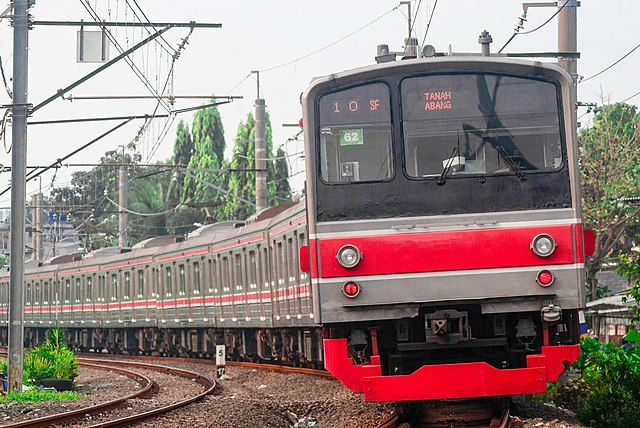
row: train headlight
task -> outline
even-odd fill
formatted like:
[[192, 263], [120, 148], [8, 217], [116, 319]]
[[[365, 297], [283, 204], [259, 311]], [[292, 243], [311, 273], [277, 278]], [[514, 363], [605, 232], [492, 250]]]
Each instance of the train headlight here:
[[341, 247], [336, 257], [338, 261], [343, 267], [348, 268], [352, 268], [356, 266], [360, 262], [362, 258], [362, 254], [356, 246], [350, 245], [346, 245]]
[[554, 251], [556, 247], [556, 243], [554, 239], [550, 235], [544, 234], [540, 234], [535, 237], [532, 241], [530, 245], [531, 250], [537, 255], [541, 257], [547, 257], [551, 255]]

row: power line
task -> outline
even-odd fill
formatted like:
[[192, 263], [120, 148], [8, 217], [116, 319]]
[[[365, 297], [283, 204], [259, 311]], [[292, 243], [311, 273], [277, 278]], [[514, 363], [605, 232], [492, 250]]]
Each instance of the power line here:
[[424, 45], [428, 31], [430, 27], [432, 19], [434, 15], [438, 0], [436, 0], [432, 9], [432, 11], [426, 27], [425, 31], [421, 45]]
[[636, 50], [640, 47], [640, 43], [632, 49], [622, 57], [604, 69], [597, 73], [587, 78], [582, 79], [577, 83], [582, 83], [594, 78], [602, 74], [610, 69], [619, 63], [630, 55]]
[[266, 72], [274, 70], [291, 64], [307, 58], [329, 48], [354, 35], [380, 20], [393, 11], [398, 10], [399, 6], [396, 6], [363, 26], [359, 28], [326, 46], [292, 60], [286, 62], [276, 66], [261, 70], [261, 72]]

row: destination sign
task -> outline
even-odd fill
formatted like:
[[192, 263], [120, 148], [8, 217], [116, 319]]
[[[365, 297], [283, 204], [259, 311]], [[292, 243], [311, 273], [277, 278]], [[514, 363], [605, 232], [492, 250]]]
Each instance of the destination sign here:
[[356, 87], [333, 93], [321, 97], [319, 104], [320, 122], [321, 126], [334, 125], [361, 124], [374, 123], [390, 123], [389, 89], [385, 84], [379, 83], [375, 83]]
[[428, 78], [414, 78], [403, 81], [401, 91], [402, 95], [403, 115], [405, 120], [418, 120], [426, 118], [451, 117], [459, 116], [456, 112], [467, 110], [469, 102], [469, 91], [465, 88], [452, 82], [447, 85], [439, 75], [437, 78], [432, 77]]

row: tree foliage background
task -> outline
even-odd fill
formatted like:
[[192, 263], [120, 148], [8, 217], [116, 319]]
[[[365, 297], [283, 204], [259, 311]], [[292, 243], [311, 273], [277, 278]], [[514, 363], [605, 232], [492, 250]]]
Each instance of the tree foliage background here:
[[[125, 148], [106, 152], [100, 159], [99, 165], [88, 171], [74, 173], [70, 185], [53, 189], [45, 201], [50, 207], [67, 207], [86, 251], [117, 244], [118, 228], [118, 163], [137, 164], [128, 170], [129, 184], [128, 210], [138, 214], [127, 214], [130, 246], [149, 237], [170, 234], [182, 234], [202, 224], [230, 219], [245, 219], [254, 213], [255, 187], [255, 150], [253, 141], [255, 124], [252, 114], [248, 114], [246, 121], [239, 124], [231, 160], [224, 159], [226, 145], [220, 111], [214, 106], [196, 111], [191, 125], [182, 119], [178, 124], [171, 158], [156, 162], [156, 166], [142, 166], [134, 142]], [[270, 121], [267, 113], [268, 175], [268, 205], [272, 205], [291, 200], [286, 153], [279, 148], [274, 156]]]
[[587, 259], [587, 271], [588, 295], [592, 300], [600, 297], [604, 289], [598, 283], [594, 275], [606, 264], [617, 262], [619, 254], [628, 252], [638, 244], [638, 233], [640, 229], [640, 206], [627, 203], [624, 198], [640, 196], [640, 159], [638, 155], [640, 147], [640, 117], [635, 106], [622, 103], [617, 103], [603, 106], [595, 115], [592, 126], [579, 132], [580, 158], [584, 219], [585, 227], [594, 230], [596, 235], [595, 254]]

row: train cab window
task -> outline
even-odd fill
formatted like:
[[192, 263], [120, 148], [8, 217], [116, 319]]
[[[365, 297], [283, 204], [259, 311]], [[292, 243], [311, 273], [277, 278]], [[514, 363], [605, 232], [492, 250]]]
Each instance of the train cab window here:
[[130, 299], [131, 293], [131, 273], [127, 271], [128, 272], [124, 272], [123, 297], [125, 299]]
[[137, 298], [139, 299], [144, 297], [144, 287], [145, 283], [144, 278], [144, 270], [141, 269], [137, 271]]
[[328, 94], [320, 97], [319, 104], [320, 174], [323, 181], [329, 183], [340, 183], [382, 181], [390, 179], [393, 174], [393, 166], [391, 143], [391, 115], [389, 89], [384, 83], [373, 83]]
[[200, 266], [199, 262], [193, 262], [193, 277], [194, 275], [193, 281], [194, 285], [193, 292], [194, 295], [198, 295], [201, 294], [201, 273]]
[[484, 74], [459, 74], [455, 75], [434, 75], [404, 79], [401, 84], [403, 130], [404, 138], [405, 171], [411, 178], [438, 177], [442, 175], [495, 175], [558, 170], [563, 164], [561, 143], [559, 105], [556, 86], [551, 82], [507, 76]]
[[186, 274], [185, 265], [181, 263], [178, 267], [178, 281], [179, 289], [178, 291], [180, 296], [184, 296], [186, 293]]
[[87, 276], [85, 281], [86, 285], [85, 290], [86, 290], [85, 295], [85, 301], [88, 302], [92, 302], [93, 296], [93, 290], [92, 286], [93, 282], [91, 276]]
[[165, 289], [165, 297], [168, 297], [166, 298], [172, 297], [172, 270], [170, 266], [169, 266], [165, 268], [165, 281], [164, 285]]
[[81, 278], [75, 278], [75, 289], [74, 302], [76, 303], [80, 303], [81, 301], [81, 289], [82, 291], [81, 284]]

